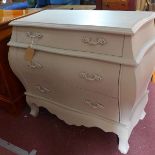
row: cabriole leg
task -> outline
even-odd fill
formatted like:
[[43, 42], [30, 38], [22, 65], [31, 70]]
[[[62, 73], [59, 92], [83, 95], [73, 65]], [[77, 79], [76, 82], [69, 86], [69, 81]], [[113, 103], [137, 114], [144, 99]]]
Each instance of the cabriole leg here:
[[39, 107], [34, 103], [33, 102], [29, 96], [26, 96], [26, 100], [31, 109], [30, 114], [35, 117], [37, 117], [39, 113]]
[[122, 154], [127, 154], [127, 153], [129, 149], [129, 145], [128, 140], [129, 138], [127, 133], [127, 135], [123, 134], [119, 134], [121, 135], [118, 135], [119, 140], [119, 144], [118, 148]]
[[31, 103], [29, 105], [31, 109], [30, 113], [32, 116], [37, 117], [39, 113], [39, 107], [37, 106], [35, 105], [37, 104]]
[[140, 120], [143, 120], [145, 117], [146, 113], [143, 109], [143, 111], [141, 115]]

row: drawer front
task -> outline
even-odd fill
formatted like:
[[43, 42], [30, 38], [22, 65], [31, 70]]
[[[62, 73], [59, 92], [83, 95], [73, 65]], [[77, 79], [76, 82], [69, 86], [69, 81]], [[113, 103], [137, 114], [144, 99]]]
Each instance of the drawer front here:
[[56, 103], [63, 106], [64, 105], [73, 110], [75, 110], [81, 112], [106, 118], [111, 119], [115, 121], [119, 121], [119, 114], [118, 103], [118, 99], [112, 98], [95, 93], [90, 92], [82, 90], [77, 88], [73, 88], [65, 84], [63, 86], [59, 87], [55, 87], [54, 84], [48, 84], [45, 82], [40, 85], [38, 85], [35, 83], [32, 84], [30, 89], [27, 89], [27, 93], [29, 94], [40, 96], [55, 102]]
[[21, 52], [18, 52], [17, 60], [20, 65], [18, 67], [23, 76], [27, 82], [27, 83], [31, 85], [31, 83], [37, 82], [41, 84], [45, 81], [48, 81], [48, 83], [52, 83], [57, 87], [61, 87], [65, 84], [71, 86], [71, 87], [80, 89], [92, 92], [101, 94], [112, 97], [118, 98], [118, 84], [120, 65], [113, 64], [100, 61], [96, 61], [88, 59], [79, 58], [48, 53], [44, 52], [37, 51], [31, 63], [25, 60], [24, 58], [25, 52], [27, 50], [21, 49]]
[[31, 44], [44, 46], [48, 47], [65, 49], [74, 50], [77, 52], [76, 50], [78, 50], [84, 52], [89, 52], [93, 53], [111, 55], [118, 56], [122, 56], [123, 44], [124, 40], [124, 36], [122, 35], [107, 34], [107, 33], [88, 32], [68, 30], [46, 29], [32, 28], [22, 27], [24, 28], [19, 27], [18, 29], [17, 27], [17, 42], [19, 42], [31, 45]]
[[100, 116], [106, 118], [111, 119], [115, 121], [119, 121], [119, 115], [118, 104], [118, 100], [113, 98], [108, 97], [95, 93], [93, 93], [77, 89], [70, 88], [68, 87], [63, 87], [66, 88], [58, 92], [59, 93], [55, 95], [56, 97], [52, 99], [57, 103], [61, 104], [79, 111], [79, 112], [83, 112], [94, 115]]

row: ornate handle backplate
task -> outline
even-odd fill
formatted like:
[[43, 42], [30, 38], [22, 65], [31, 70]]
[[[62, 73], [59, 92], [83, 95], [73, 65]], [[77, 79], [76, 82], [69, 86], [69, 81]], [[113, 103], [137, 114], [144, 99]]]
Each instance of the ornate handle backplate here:
[[86, 44], [95, 46], [96, 45], [102, 45], [106, 44], [106, 40], [102, 38], [96, 38], [94, 39], [90, 37], [83, 37], [82, 40], [83, 43]]
[[32, 69], [41, 69], [43, 66], [37, 62], [31, 61], [27, 66]]
[[43, 37], [43, 34], [36, 32], [26, 32], [27, 37], [30, 37], [32, 40], [32, 38], [36, 38], [39, 39]]
[[95, 73], [91, 73], [81, 72], [80, 75], [80, 77], [86, 80], [91, 81], [99, 81], [103, 79], [103, 77], [102, 76]]
[[31, 45], [30, 46], [31, 48], [35, 41], [36, 42], [39, 38], [40, 40], [43, 36], [43, 34], [36, 32], [26, 32], [27, 37], [31, 38]]
[[51, 91], [47, 88], [39, 85], [38, 85], [35, 87], [42, 93], [47, 93]]
[[104, 109], [104, 107], [101, 103], [95, 102], [90, 101], [92, 100], [86, 100], [85, 103], [86, 104], [88, 105], [94, 109]]

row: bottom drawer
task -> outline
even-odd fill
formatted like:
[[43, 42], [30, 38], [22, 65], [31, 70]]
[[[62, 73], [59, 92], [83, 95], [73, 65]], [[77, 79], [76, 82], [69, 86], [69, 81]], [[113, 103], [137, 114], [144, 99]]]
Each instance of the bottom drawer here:
[[64, 105], [77, 111], [82, 112], [89, 114], [98, 116], [102, 117], [116, 121], [119, 121], [119, 115], [118, 100], [115, 98], [108, 97], [97, 93], [94, 93], [80, 89], [72, 87], [66, 86], [68, 85], [64, 86], [52, 88], [47, 87], [35, 86], [32, 91], [32, 86], [30, 92], [28, 90], [30, 89], [27, 89], [28, 93], [40, 96], [53, 101], [59, 104]]

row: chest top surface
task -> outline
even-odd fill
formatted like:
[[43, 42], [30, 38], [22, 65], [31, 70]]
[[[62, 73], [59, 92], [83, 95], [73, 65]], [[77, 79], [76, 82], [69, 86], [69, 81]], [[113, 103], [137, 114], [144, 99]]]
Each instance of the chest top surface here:
[[125, 34], [133, 34], [144, 24], [155, 18], [155, 13], [151, 12], [130, 11], [116, 11], [96, 10], [45, 10], [40, 12], [20, 19], [14, 21], [9, 25], [22, 26], [45, 27], [54, 28], [72, 29], [79, 30], [92, 31], [96, 31]]

